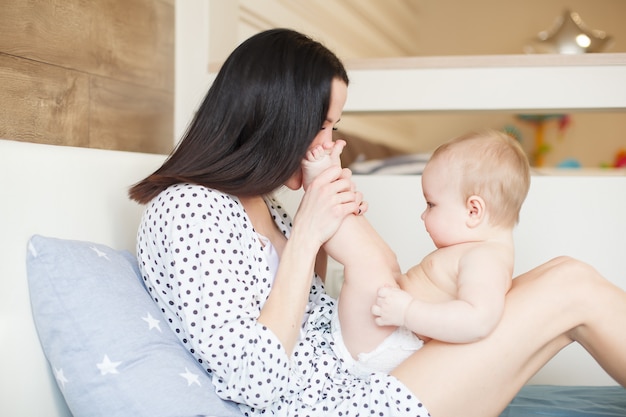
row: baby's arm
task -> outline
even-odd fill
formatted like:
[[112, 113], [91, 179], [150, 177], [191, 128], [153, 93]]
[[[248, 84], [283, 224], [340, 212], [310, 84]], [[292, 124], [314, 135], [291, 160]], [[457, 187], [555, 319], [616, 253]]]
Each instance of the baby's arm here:
[[409, 294], [392, 288], [383, 288], [379, 290], [376, 304], [372, 310], [377, 317], [376, 321], [378, 325], [403, 325], [417, 334], [452, 343], [467, 343], [482, 339], [492, 331], [500, 320], [504, 307], [505, 295], [511, 285], [512, 261], [508, 252], [492, 245], [482, 245], [467, 252], [459, 261], [459, 268], [457, 298], [453, 300], [435, 303], [413, 298], [407, 303]]

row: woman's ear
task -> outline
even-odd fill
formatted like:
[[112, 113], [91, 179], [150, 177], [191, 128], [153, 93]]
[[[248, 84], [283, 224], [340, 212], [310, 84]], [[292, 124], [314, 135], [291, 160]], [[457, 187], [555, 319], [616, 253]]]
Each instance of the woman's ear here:
[[471, 228], [476, 227], [481, 224], [484, 219], [486, 215], [486, 209], [484, 200], [480, 196], [472, 195], [467, 199], [466, 204], [468, 215], [466, 222], [467, 226]]

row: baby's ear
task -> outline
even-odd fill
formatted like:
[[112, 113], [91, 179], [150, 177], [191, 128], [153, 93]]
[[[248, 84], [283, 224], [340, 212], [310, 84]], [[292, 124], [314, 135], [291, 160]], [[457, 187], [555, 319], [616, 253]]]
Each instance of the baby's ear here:
[[466, 223], [468, 227], [473, 228], [479, 225], [484, 220], [486, 213], [486, 209], [484, 200], [480, 196], [472, 195], [467, 199], [466, 204], [467, 211], [468, 215]]

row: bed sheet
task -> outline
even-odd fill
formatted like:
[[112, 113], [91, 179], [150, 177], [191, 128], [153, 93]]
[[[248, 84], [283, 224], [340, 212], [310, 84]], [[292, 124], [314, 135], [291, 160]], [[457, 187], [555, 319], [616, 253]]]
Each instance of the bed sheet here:
[[563, 386], [541, 385], [529, 385], [524, 387], [507, 408], [499, 417], [626, 417], [626, 390], [619, 386]]

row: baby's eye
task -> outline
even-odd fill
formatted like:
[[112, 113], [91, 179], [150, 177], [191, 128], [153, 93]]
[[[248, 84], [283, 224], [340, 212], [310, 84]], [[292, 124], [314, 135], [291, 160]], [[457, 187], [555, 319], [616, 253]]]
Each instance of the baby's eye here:
[[[338, 129], [338, 128], [333, 126], [332, 129], [333, 131], [337, 131]], [[321, 130], [325, 130], [327, 128], [324, 126], [322, 126]]]

